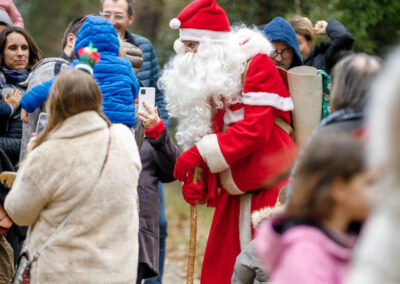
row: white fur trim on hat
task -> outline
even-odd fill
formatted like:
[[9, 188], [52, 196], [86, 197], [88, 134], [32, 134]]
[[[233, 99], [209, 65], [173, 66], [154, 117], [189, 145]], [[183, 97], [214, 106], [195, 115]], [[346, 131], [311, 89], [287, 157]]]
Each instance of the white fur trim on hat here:
[[207, 30], [199, 29], [192, 29], [186, 28], [184, 29], [180, 29], [180, 40], [183, 41], [199, 41], [203, 38], [207, 38], [211, 40], [212, 41], [224, 41], [228, 39], [230, 34], [230, 32], [223, 32]]
[[82, 64], [80, 63], [76, 65], [75, 68], [76, 69], [78, 69], [86, 72], [90, 74], [91, 75], [93, 75], [93, 68], [86, 64]]
[[171, 20], [169, 24], [170, 28], [174, 30], [175, 30], [179, 29], [181, 25], [181, 21], [177, 18], [175, 18]]

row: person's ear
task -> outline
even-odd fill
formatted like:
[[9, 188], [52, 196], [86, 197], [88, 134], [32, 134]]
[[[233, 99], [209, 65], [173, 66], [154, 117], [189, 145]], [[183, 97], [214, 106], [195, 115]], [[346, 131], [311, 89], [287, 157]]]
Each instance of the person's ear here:
[[135, 15], [132, 15], [128, 17], [128, 24], [131, 25], [134, 21], [134, 19]]
[[67, 46], [70, 48], [74, 48], [75, 44], [76, 37], [73, 33], [69, 33], [67, 36]]

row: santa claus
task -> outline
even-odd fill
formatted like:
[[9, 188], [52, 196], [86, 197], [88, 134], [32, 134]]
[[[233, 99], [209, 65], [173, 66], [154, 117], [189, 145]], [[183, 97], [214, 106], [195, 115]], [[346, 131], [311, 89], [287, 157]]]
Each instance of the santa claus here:
[[[170, 22], [170, 27], [180, 31], [180, 37], [175, 43], [174, 48], [177, 54], [167, 65], [160, 80], [160, 86], [164, 90], [170, 115], [178, 120], [176, 139], [185, 151], [179, 156], [174, 173], [175, 177], [183, 182], [182, 193], [186, 201], [191, 204], [196, 204], [198, 200], [207, 200], [208, 205], [216, 207], [202, 267], [201, 282], [207, 284], [220, 283], [230, 283], [236, 257], [253, 236], [250, 220], [251, 212], [267, 206], [274, 206], [281, 187], [287, 183], [284, 173], [289, 170], [294, 160], [296, 152], [295, 144], [290, 136], [290, 112], [293, 108], [293, 103], [276, 67], [268, 55], [273, 51], [273, 46], [260, 32], [241, 26], [231, 29], [225, 11], [213, 0], [197, 0], [188, 5], [177, 17]], [[192, 182], [193, 171], [197, 165], [202, 171], [197, 184]]]

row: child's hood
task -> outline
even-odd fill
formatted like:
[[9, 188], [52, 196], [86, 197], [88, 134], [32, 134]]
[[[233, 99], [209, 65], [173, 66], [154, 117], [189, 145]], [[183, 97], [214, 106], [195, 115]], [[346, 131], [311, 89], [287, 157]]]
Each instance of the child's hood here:
[[350, 247], [343, 247], [339, 245], [326, 236], [321, 230], [313, 226], [303, 225], [294, 226], [287, 230], [285, 228], [288, 224], [285, 219], [279, 216], [263, 221], [258, 227], [257, 230], [255, 245], [257, 255], [263, 263], [263, 269], [269, 273], [275, 270], [280, 262], [281, 257], [288, 251], [291, 250], [291, 257], [301, 259], [303, 255], [297, 255], [300, 250], [295, 250], [296, 252], [294, 256], [291, 248], [295, 246], [302, 247], [307, 247], [311, 246], [318, 249], [321, 253], [330, 255], [332, 259], [339, 259], [347, 261], [350, 259], [352, 248], [355, 242], [355, 238], [349, 236], [347, 240], [347, 244], [351, 244]]
[[253, 227], [255, 230], [264, 220], [269, 219], [277, 215], [281, 214], [284, 210], [284, 205], [279, 205], [281, 206], [270, 207], [266, 207], [259, 209], [261, 210], [254, 211], [251, 215], [251, 219]]
[[89, 46], [89, 43], [92, 42], [94, 47], [98, 49], [101, 58], [102, 53], [107, 53], [118, 57], [120, 45], [118, 35], [116, 30], [110, 21], [102, 17], [89, 15], [85, 20], [84, 23], [77, 34], [75, 45], [75, 53], [77, 56], [77, 51], [82, 47]]

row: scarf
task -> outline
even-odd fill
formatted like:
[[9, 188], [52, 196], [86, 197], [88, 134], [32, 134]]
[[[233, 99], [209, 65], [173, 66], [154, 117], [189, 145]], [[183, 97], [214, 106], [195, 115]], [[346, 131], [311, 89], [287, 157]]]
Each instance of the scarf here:
[[352, 109], [342, 109], [333, 113], [329, 116], [320, 122], [319, 124], [313, 132], [311, 136], [312, 137], [324, 127], [331, 124], [339, 122], [352, 120], [357, 119], [362, 119], [364, 115], [364, 113], [351, 110]]
[[9, 69], [5, 66], [2, 66], [1, 68], [3, 73], [4, 73], [6, 80], [7, 83], [15, 86], [18, 85], [23, 82], [27, 79], [29, 75], [29, 71], [25, 69], [17, 70], [13, 70]]

